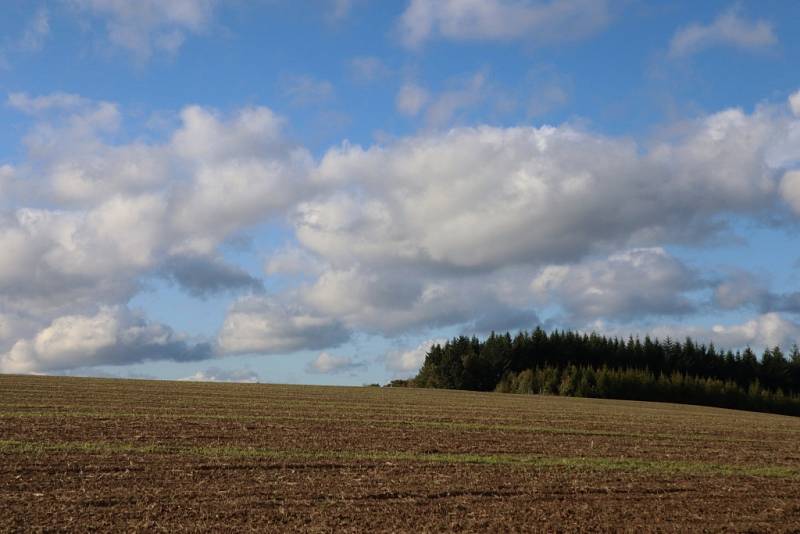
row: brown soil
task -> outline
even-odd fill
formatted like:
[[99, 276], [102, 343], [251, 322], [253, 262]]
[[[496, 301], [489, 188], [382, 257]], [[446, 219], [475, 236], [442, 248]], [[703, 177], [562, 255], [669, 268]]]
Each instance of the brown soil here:
[[421, 390], [212, 384], [35, 377], [0, 376], [0, 531], [115, 530], [393, 531], [689, 531], [799, 531], [800, 519], [800, 418], [667, 404]]

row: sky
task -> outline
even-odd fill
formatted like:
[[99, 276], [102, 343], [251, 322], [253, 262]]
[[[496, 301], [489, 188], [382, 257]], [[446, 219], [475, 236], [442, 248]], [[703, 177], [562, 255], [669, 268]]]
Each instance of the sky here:
[[680, 339], [686, 336], [724, 348], [792, 346], [800, 337], [800, 5], [789, 1], [482, 0], [6, 0], [0, 24], [0, 372], [201, 380], [358, 385], [414, 376], [431, 344], [455, 336], [544, 328]]

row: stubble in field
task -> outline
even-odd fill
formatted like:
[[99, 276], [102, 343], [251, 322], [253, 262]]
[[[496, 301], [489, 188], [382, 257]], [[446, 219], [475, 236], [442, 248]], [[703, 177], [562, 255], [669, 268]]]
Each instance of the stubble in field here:
[[405, 389], [219, 384], [0, 376], [0, 530], [56, 529], [173, 530], [233, 529], [327, 531], [509, 531], [593, 529], [660, 530], [793, 530], [800, 525], [800, 419], [779, 416], [668, 404]]

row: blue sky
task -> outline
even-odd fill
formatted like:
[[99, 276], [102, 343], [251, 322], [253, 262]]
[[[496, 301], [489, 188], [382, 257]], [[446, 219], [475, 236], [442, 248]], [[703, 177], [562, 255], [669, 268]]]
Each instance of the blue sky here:
[[414, 375], [430, 343], [456, 334], [536, 327], [590, 329], [617, 335], [691, 336], [725, 347], [792, 345], [800, 336], [800, 258], [797, 235], [800, 210], [800, 5], [793, 2], [647, 2], [631, 0], [315, 0], [37, 1], [10, 0], [0, 21], [0, 121], [0, 287], [0, 371], [358, 385]]

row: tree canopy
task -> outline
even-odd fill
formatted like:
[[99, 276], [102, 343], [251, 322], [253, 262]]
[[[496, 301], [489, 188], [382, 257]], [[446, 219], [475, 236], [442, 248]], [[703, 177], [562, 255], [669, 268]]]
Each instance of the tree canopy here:
[[[796, 402], [800, 411], [800, 373], [800, 352], [795, 345], [787, 358], [780, 347], [767, 348], [759, 359], [750, 348], [735, 352], [719, 350], [712, 344], [699, 344], [689, 338], [683, 341], [613, 337], [569, 331], [546, 332], [538, 327], [533, 332], [521, 331], [515, 335], [491, 333], [484, 341], [474, 337], [461, 336], [430, 347], [423, 365], [413, 382], [417, 387], [427, 387], [487, 391], [496, 390], [526, 392], [663, 400], [787, 412], [787, 410], [768, 409], [764, 406], [766, 398], [778, 397], [788, 403]], [[627, 388], [598, 388], [598, 374], [605, 380], [627, 380]], [[524, 371], [538, 371], [529, 378], [539, 377], [535, 387], [519, 387], [519, 378]], [[585, 376], [588, 381], [582, 390], [576, 387]], [[753, 396], [753, 402], [745, 402], [748, 395]], [[687, 393], [690, 383], [694, 393]], [[640, 388], [630, 385], [638, 381]], [[517, 387], [511, 386], [517, 379]]]

